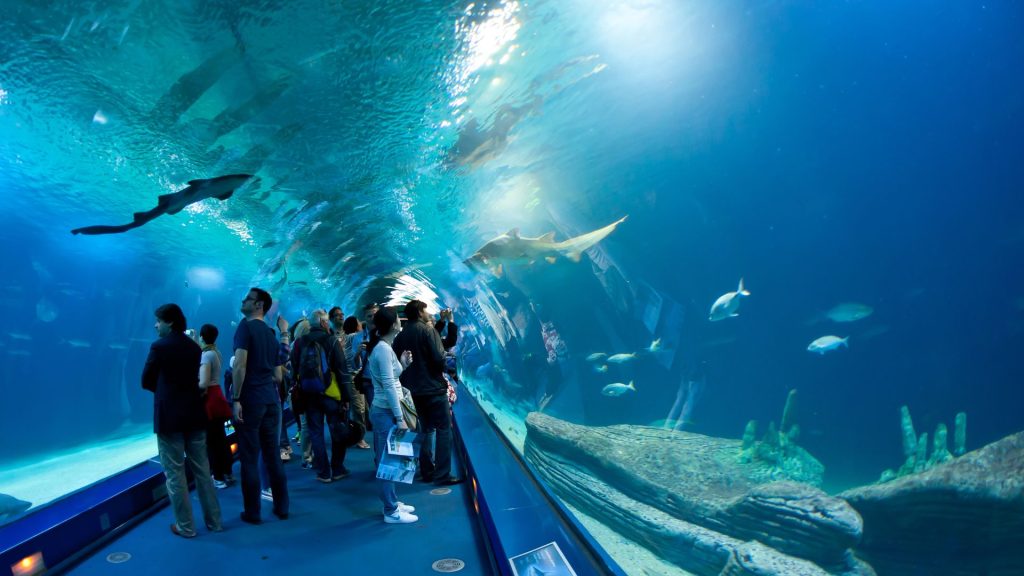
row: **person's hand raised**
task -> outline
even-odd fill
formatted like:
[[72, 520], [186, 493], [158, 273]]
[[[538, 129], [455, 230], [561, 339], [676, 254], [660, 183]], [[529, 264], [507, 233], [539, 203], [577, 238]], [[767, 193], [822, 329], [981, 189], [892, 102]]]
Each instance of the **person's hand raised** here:
[[276, 323], [279, 333], [283, 333], [287, 331], [289, 327], [289, 323], [282, 314], [278, 314], [277, 318]]

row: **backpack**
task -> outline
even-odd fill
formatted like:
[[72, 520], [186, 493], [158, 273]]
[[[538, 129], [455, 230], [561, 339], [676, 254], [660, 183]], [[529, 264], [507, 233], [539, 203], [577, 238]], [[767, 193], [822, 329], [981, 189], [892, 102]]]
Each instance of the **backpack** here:
[[321, 345], [311, 338], [302, 349], [299, 362], [298, 379], [302, 391], [312, 394], [324, 394], [328, 385], [329, 369], [326, 356]]

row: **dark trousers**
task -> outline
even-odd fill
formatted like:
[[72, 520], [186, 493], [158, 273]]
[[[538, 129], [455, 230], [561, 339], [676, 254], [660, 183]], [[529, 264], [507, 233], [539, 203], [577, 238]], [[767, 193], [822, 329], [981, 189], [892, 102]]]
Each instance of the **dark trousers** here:
[[[347, 420], [339, 402], [326, 396], [322, 396], [310, 400], [306, 407], [306, 416], [313, 456], [313, 463], [314, 469], [320, 478], [330, 478], [343, 474], [346, 470], [344, 462], [347, 451], [347, 445], [346, 441], [348, 433]], [[328, 463], [324, 433], [325, 419], [331, 439], [331, 457]]]
[[223, 421], [209, 421], [207, 425], [206, 436], [207, 450], [211, 473], [216, 480], [223, 481], [225, 477], [231, 475], [233, 461], [233, 457], [227, 440]]
[[270, 404], [250, 403], [242, 403], [244, 422], [237, 425], [244, 513], [248, 518], [260, 519], [261, 501], [260, 475], [258, 461], [261, 453], [269, 474], [275, 514], [282, 515], [288, 514], [289, 502], [286, 477], [280, 455], [279, 438], [282, 413], [280, 404], [275, 402]]
[[[452, 443], [451, 408], [446, 393], [429, 396], [413, 396], [414, 404], [416, 408], [420, 426], [420, 432], [425, 435], [420, 454], [420, 470], [424, 479], [443, 480], [451, 476], [451, 455]], [[432, 435], [436, 439], [432, 448], [430, 440]]]

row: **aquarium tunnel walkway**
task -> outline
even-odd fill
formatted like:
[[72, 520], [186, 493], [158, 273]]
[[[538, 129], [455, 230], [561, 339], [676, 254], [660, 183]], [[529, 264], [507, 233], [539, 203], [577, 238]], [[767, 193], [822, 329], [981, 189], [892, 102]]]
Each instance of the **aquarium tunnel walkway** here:
[[[292, 506], [288, 520], [278, 520], [265, 505], [263, 523], [257, 527], [240, 521], [241, 497], [239, 485], [218, 491], [225, 531], [213, 534], [200, 527], [198, 538], [177, 538], [169, 529], [173, 521], [160, 466], [156, 457], [68, 496], [0, 528], [0, 547], [5, 575], [19, 576], [61, 573], [80, 575], [201, 574], [315, 572], [329, 569], [371, 575], [402, 575], [457, 573], [461, 575], [512, 575], [530, 573], [530, 564], [550, 567], [536, 550], [549, 550], [554, 542], [576, 574], [625, 574], [531, 474], [529, 468], [468, 393], [454, 405], [456, 469], [467, 481], [447, 489], [417, 482], [397, 487], [402, 502], [415, 506], [419, 521], [408, 525], [384, 524], [374, 479], [372, 450], [350, 449], [345, 462], [353, 473], [347, 479], [324, 485], [299, 466], [297, 458], [285, 466]], [[203, 518], [194, 489], [191, 494], [197, 523]]]

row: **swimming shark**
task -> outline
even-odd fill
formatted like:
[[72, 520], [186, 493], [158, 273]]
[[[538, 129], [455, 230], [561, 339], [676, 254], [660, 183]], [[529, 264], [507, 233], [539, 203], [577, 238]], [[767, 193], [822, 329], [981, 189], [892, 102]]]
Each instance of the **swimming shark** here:
[[159, 195], [157, 207], [145, 212], [135, 212], [131, 223], [120, 225], [95, 225], [71, 230], [72, 234], [98, 235], [120, 233], [139, 227], [164, 214], [176, 214], [190, 204], [209, 198], [215, 198], [219, 200], [226, 200], [232, 196], [235, 190], [254, 177], [248, 174], [233, 174], [209, 179], [201, 179], [189, 181], [187, 187], [174, 193]]
[[550, 263], [554, 263], [558, 256], [563, 256], [574, 262], [580, 262], [582, 253], [602, 240], [614, 231], [617, 226], [627, 219], [627, 215], [619, 220], [604, 227], [560, 242], [554, 241], [554, 231], [535, 238], [521, 237], [518, 228], [513, 228], [506, 233], [486, 243], [464, 262], [469, 267], [476, 270], [487, 268], [498, 278], [504, 274], [504, 264], [523, 263], [531, 264], [542, 258]]
[[31, 502], [21, 500], [7, 494], [0, 493], [0, 522], [5, 522], [11, 520], [30, 508], [32, 506]]

